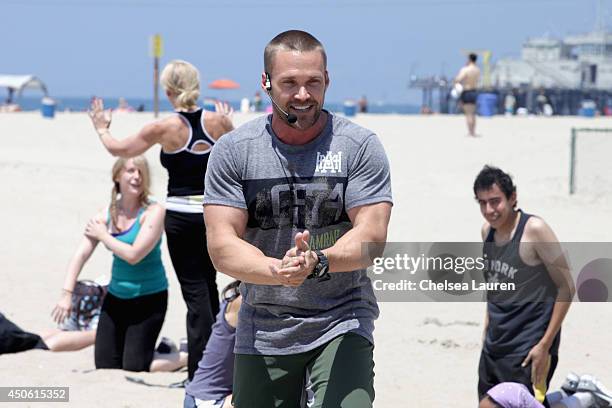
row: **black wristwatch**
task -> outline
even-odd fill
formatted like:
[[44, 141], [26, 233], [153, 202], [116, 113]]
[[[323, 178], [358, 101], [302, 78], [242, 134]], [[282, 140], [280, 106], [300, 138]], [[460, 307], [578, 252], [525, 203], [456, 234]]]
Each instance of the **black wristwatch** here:
[[322, 251], [318, 250], [314, 250], [314, 251], [318, 258], [318, 262], [313, 271], [307, 278], [309, 279], [313, 278], [317, 278], [319, 282], [324, 281], [331, 279], [331, 275], [329, 273], [329, 263], [328, 258], [324, 255]]

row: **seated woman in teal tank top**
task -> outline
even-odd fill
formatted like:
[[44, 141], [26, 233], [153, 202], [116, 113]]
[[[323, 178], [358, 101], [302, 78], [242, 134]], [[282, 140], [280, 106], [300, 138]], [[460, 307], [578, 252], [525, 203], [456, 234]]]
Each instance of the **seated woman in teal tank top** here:
[[65, 299], [61, 299], [54, 312], [57, 322], [65, 318], [70, 307], [70, 296], [83, 265], [91, 255], [100, 241], [113, 253], [111, 281], [100, 314], [95, 339], [95, 368], [118, 368], [130, 371], [143, 371], [156, 370], [151, 364], [154, 356], [155, 344], [163, 323], [167, 307], [167, 290], [168, 284], [161, 258], [160, 244], [163, 230], [165, 211], [162, 205], [149, 201], [150, 181], [148, 164], [142, 155], [131, 159], [117, 159], [112, 170], [113, 187], [110, 206], [89, 221], [85, 230], [86, 239], [82, 242], [70, 266], [64, 285]]

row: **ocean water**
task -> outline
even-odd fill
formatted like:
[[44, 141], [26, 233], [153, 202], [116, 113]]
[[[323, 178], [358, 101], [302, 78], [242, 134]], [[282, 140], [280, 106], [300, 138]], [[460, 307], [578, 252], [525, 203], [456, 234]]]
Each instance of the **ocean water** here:
[[[409, 104], [393, 103], [370, 103], [368, 107], [368, 113], [385, 114], [393, 113], [398, 114], [417, 114], [419, 111], [419, 106]], [[89, 107], [90, 97], [55, 97], [57, 111], [85, 111]], [[37, 97], [21, 97], [16, 102], [20, 105], [22, 109], [27, 111], [38, 110], [41, 108], [41, 98]], [[153, 111], [153, 103], [152, 99], [137, 98], [125, 98], [130, 106], [135, 109], [141, 107], [146, 111]], [[333, 112], [343, 112], [343, 104], [330, 102], [325, 104], [325, 108]], [[104, 98], [105, 107], [114, 108], [118, 107], [118, 98]], [[172, 111], [172, 105], [164, 98], [160, 98], [160, 111]], [[236, 111], [239, 111], [240, 105], [240, 101], [227, 101]], [[264, 101], [264, 107], [266, 102]]]

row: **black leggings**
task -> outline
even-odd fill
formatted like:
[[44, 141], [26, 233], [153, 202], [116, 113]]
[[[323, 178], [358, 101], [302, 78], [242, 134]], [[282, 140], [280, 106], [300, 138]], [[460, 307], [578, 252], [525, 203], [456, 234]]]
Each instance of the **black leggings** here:
[[95, 368], [117, 368], [129, 371], [149, 371], [154, 354], [155, 344], [162, 327], [166, 313], [168, 292], [164, 291], [131, 299], [122, 299], [108, 293], [104, 300], [97, 328], [95, 346]]
[[190, 214], [167, 210], [165, 220], [165, 229], [168, 248], [174, 269], [176, 273], [187, 308], [186, 322], [188, 343], [188, 378], [192, 379], [211, 333], [212, 325], [219, 310], [218, 290], [216, 283], [216, 271], [208, 254], [205, 228], [202, 213]]

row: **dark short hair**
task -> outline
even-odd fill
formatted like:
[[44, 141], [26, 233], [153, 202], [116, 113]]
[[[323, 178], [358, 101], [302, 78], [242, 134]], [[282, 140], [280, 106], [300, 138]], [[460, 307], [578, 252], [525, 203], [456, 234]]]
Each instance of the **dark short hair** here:
[[270, 72], [272, 67], [273, 58], [277, 51], [281, 50], [302, 52], [317, 51], [321, 52], [323, 59], [324, 67], [327, 68], [327, 58], [325, 50], [321, 42], [309, 33], [298, 30], [290, 30], [279, 34], [270, 41], [266, 46], [264, 52], [264, 66], [265, 72]]
[[491, 189], [494, 184], [497, 184], [508, 200], [516, 191], [516, 187], [510, 175], [499, 168], [493, 166], [485, 165], [476, 178], [473, 187], [474, 194], [476, 198], [479, 191], [485, 191]]
[[477, 60], [477, 54], [475, 53], [470, 53], [468, 57], [470, 61], [475, 63]]

